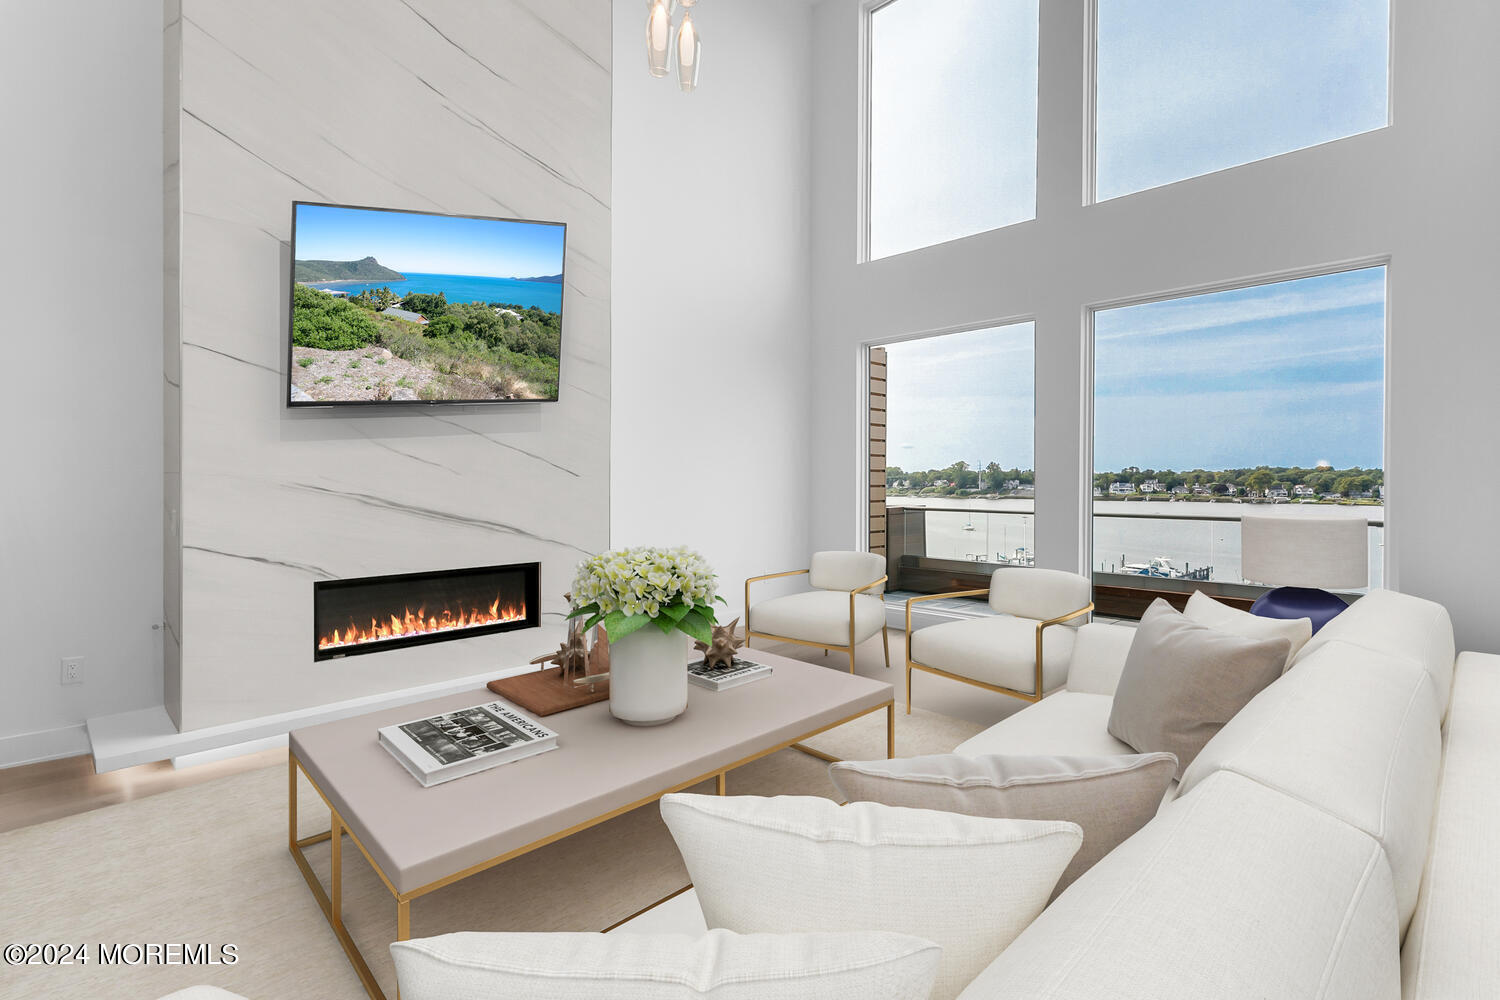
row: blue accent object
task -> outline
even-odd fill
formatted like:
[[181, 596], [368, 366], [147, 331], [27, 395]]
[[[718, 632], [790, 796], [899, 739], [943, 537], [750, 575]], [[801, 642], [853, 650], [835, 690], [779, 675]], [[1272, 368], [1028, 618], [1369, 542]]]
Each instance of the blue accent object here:
[[1257, 599], [1250, 609], [1251, 613], [1263, 617], [1282, 619], [1310, 618], [1312, 625], [1312, 631], [1315, 635], [1322, 627], [1348, 607], [1342, 599], [1325, 590], [1295, 587], [1281, 587], [1266, 592]]

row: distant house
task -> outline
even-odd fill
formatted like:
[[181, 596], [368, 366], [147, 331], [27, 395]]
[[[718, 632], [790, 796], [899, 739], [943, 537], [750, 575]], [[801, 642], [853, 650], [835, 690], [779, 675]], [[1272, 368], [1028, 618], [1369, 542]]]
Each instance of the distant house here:
[[1343, 494], [1338, 492], [1326, 492], [1321, 495], [1321, 499], [1330, 500], [1343, 500]]
[[1170, 492], [1174, 495], [1180, 496], [1189, 495], [1192, 491], [1187, 485], [1179, 485], [1172, 488]]
[[1165, 492], [1165, 488], [1159, 480], [1155, 479], [1150, 479], [1142, 483], [1140, 489], [1141, 493], [1148, 493]]
[[1295, 485], [1292, 491], [1293, 495], [1297, 497], [1315, 497], [1315, 491], [1312, 487], [1305, 485]]
[[1240, 487], [1233, 484], [1227, 484], [1225, 488], [1227, 496], [1237, 496], [1240, 492]]
[[318, 289], [318, 290], [335, 297], [348, 297], [347, 291], [324, 288]]
[[1192, 487], [1192, 493], [1196, 496], [1207, 496], [1212, 495], [1212, 490], [1207, 486], [1199, 484]]
[[892, 483], [892, 488], [903, 490], [910, 489], [910, 480], [902, 479], [904, 480], [899, 480]]
[[1021, 485], [1021, 481], [1018, 479], [1005, 480], [1001, 488], [1008, 491], [1014, 491], [1020, 489]]
[[949, 481], [945, 479], [937, 479], [932, 481], [930, 485], [934, 487], [946, 487], [950, 485]]
[[1110, 484], [1109, 491], [1111, 495], [1128, 495], [1134, 492], [1134, 487], [1130, 482], [1117, 481]]
[[1094, 486], [1093, 493], [1096, 498], [1101, 497], [1104, 495], [1103, 489], [1097, 486]]
[[1266, 496], [1269, 498], [1279, 499], [1288, 497], [1288, 491], [1283, 487], [1272, 487], [1266, 491]]
[[392, 307], [381, 310], [381, 314], [421, 325], [427, 325], [428, 321], [421, 315], [417, 313]]

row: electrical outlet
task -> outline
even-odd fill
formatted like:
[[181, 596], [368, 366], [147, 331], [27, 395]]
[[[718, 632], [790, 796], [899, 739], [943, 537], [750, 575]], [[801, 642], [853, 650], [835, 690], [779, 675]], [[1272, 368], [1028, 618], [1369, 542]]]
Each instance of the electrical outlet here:
[[82, 684], [84, 680], [84, 658], [80, 656], [63, 658], [61, 662], [60, 675], [60, 685]]

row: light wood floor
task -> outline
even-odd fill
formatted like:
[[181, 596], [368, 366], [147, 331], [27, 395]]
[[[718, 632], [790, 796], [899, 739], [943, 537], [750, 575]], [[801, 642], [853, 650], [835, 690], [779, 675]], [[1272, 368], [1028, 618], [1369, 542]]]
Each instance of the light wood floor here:
[[212, 780], [217, 778], [286, 761], [286, 748], [277, 748], [180, 770], [163, 761], [96, 775], [91, 756], [85, 755], [0, 770], [0, 833]]

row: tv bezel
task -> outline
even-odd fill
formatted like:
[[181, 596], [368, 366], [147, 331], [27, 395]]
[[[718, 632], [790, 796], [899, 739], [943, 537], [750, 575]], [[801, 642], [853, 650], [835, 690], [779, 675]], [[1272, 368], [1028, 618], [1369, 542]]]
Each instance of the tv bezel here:
[[[371, 407], [404, 408], [453, 405], [478, 406], [550, 403], [559, 402], [562, 394], [561, 358], [566, 319], [564, 310], [566, 295], [567, 223], [499, 217], [323, 202], [295, 200], [292, 203], [286, 297], [287, 307], [286, 330], [286, 369], [283, 402], [287, 409], [309, 409], [343, 407]], [[298, 283], [295, 279], [297, 215], [301, 206], [322, 207], [448, 218], [459, 218], [490, 222], [505, 222], [559, 227], [563, 230], [563, 255], [560, 287], [563, 291], [563, 301], [559, 305], [559, 379], [557, 396], [552, 398], [518, 399], [367, 400], [320, 400], [296, 401], [292, 399], [294, 356], [295, 290]]]

